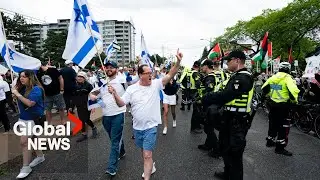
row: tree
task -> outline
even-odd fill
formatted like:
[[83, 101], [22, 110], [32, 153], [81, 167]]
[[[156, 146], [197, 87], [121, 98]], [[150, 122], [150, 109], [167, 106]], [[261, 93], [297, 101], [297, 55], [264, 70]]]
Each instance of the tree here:
[[157, 63], [158, 65], [163, 64], [166, 60], [167, 58], [166, 57], [162, 57], [158, 54], [155, 54], [151, 56], [150, 59], [153, 63]]
[[13, 40], [15, 44], [15, 49], [19, 52], [38, 58], [39, 58], [40, 54], [41, 53], [36, 50], [36, 45], [37, 39], [33, 36], [31, 35], [35, 32], [34, 31], [31, 24], [28, 24], [23, 16], [18, 14], [15, 14], [13, 18], [8, 17], [10, 16], [5, 16], [2, 12], [3, 21], [6, 32], [7, 39], [9, 40]]
[[63, 31], [59, 33], [52, 30], [49, 30], [47, 33], [47, 39], [45, 39], [43, 47], [43, 57], [47, 62], [50, 58], [52, 66], [53, 65], [58, 65], [58, 63], [63, 64], [65, 60], [62, 59], [62, 55], [65, 48], [65, 45], [67, 37], [67, 31]]
[[[320, 43], [320, 4], [318, 0], [294, 0], [293, 2], [289, 3], [287, 7], [277, 10], [265, 9], [261, 15], [255, 17], [248, 21], [238, 21], [234, 26], [227, 28], [225, 33], [215, 39], [215, 43], [218, 41], [223, 49], [237, 48], [239, 47], [248, 49], [257, 52], [262, 38], [265, 32], [269, 31], [269, 39], [273, 44], [273, 57], [281, 55], [282, 59], [286, 60], [289, 54], [288, 51], [292, 47], [292, 53], [294, 58], [299, 60], [304, 59], [306, 55], [315, 49]], [[237, 43], [239, 41], [244, 41], [249, 39], [254, 41], [257, 46], [256, 50], [250, 47], [246, 47]]]
[[[101, 63], [99, 58], [96, 54], [96, 57], [95, 55], [89, 63], [88, 63], [86, 67], [91, 67], [92, 64], [95, 63], [96, 67], [100, 67], [101, 65]], [[104, 64], [104, 60], [106, 57], [106, 55], [103, 51], [100, 55], [102, 61]]]

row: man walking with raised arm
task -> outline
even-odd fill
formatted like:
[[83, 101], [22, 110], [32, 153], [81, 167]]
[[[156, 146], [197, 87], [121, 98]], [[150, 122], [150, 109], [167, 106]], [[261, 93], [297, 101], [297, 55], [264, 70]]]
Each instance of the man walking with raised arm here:
[[138, 74], [140, 78], [139, 82], [135, 84], [128, 87], [126, 91], [122, 97], [120, 97], [112, 86], [109, 86], [109, 91], [114, 97], [119, 107], [123, 106], [130, 103], [132, 108], [133, 124], [136, 145], [142, 150], [142, 154], [144, 162], [144, 172], [142, 176], [145, 180], [149, 180], [152, 173], [156, 172], [155, 165], [153, 162], [152, 154], [155, 147], [157, 135], [157, 126], [161, 123], [160, 100], [159, 92], [178, 72], [183, 55], [179, 52], [179, 48], [176, 55], [177, 61], [175, 65], [166, 76], [160, 79], [156, 79], [152, 80], [152, 71], [148, 65], [140, 65], [138, 69]]

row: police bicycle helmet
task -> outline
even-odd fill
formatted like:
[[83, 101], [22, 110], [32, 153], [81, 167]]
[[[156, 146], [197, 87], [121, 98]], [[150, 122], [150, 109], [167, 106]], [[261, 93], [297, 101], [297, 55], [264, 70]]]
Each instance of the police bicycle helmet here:
[[281, 62], [279, 65], [279, 67], [280, 71], [289, 73], [291, 68], [291, 64], [287, 62]]

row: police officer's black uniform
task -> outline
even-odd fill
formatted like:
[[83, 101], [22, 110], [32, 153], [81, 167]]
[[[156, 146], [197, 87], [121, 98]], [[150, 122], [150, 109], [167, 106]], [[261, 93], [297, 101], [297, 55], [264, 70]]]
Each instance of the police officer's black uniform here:
[[[203, 103], [208, 106], [214, 104], [224, 106], [223, 116], [222, 114], [219, 138], [220, 148], [225, 166], [224, 173], [216, 173], [216, 176], [226, 179], [239, 180], [243, 179], [243, 154], [246, 144], [246, 135], [251, 125], [252, 117], [250, 113], [251, 111], [248, 106], [251, 102], [253, 91], [253, 86], [254, 82], [252, 76], [245, 67], [233, 73], [229, 80], [222, 91], [215, 93], [209, 93], [203, 97]], [[245, 56], [242, 51], [233, 51], [225, 59], [229, 60], [234, 59], [238, 59], [245, 60]]]
[[[214, 130], [216, 128], [214, 119], [218, 117], [215, 114], [213, 118], [212, 115], [209, 111], [208, 113], [208, 108], [207, 106], [203, 106], [203, 111], [207, 113], [206, 114], [204, 126], [204, 131], [207, 135], [207, 137], [204, 144], [198, 146], [199, 149], [206, 150], [213, 150], [211, 151], [215, 153], [209, 153], [215, 156], [213, 157], [218, 157], [218, 148], [218, 140]], [[208, 68], [212, 69], [212, 73], [206, 74], [202, 81], [203, 88], [201, 92], [202, 92], [202, 96], [211, 92], [214, 92], [216, 85], [217, 78], [216, 78], [212, 68], [213, 68], [213, 62], [209, 60], [207, 60], [203, 62], [202, 66], [208, 66]]]
[[[196, 102], [193, 102], [193, 110], [191, 120], [191, 132], [198, 133], [202, 133], [200, 124], [202, 123], [201, 109], [201, 105]], [[201, 82], [201, 77], [199, 72], [193, 72], [192, 77], [194, 81], [194, 83], [195, 89], [191, 88], [190, 93], [193, 100], [195, 100], [198, 93], [197, 94], [197, 90], [200, 88]], [[200, 67], [200, 62], [196, 61], [193, 66], [196, 67]]]

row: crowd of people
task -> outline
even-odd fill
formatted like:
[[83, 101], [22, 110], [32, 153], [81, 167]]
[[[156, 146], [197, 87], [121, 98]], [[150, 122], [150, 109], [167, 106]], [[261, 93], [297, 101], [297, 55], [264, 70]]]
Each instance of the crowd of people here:
[[[144, 64], [137, 67], [119, 67], [117, 63], [112, 61], [107, 61], [101, 69], [86, 71], [75, 68], [72, 61], [66, 60], [64, 69], [58, 69], [43, 63], [38, 72], [27, 70], [21, 71], [16, 79], [11, 82], [10, 73], [0, 78], [0, 114], [3, 126], [6, 132], [11, 129], [9, 120], [7, 116], [7, 107], [17, 113], [13, 100], [17, 101], [19, 113], [19, 121], [33, 126], [44, 119], [50, 124], [57, 125], [66, 125], [65, 112], [75, 113], [75, 109], [83, 124], [81, 132], [76, 141], [81, 142], [88, 139], [87, 125], [91, 128], [92, 138], [96, 138], [98, 133], [96, 126], [90, 119], [91, 112], [88, 108], [88, 99], [93, 102], [97, 102], [102, 109], [102, 124], [110, 140], [110, 153], [105, 173], [115, 177], [117, 172], [119, 160], [126, 155], [125, 144], [123, 133], [126, 112], [131, 113], [132, 117], [133, 138], [137, 147], [141, 149], [144, 170], [141, 176], [145, 179], [150, 179], [151, 175], [156, 172], [155, 162], [153, 156], [156, 145], [158, 125], [163, 124], [162, 135], [168, 134], [170, 110], [172, 117], [172, 127], [177, 128], [176, 108], [178, 97], [178, 89], [182, 90], [181, 105], [180, 111], [192, 110], [190, 133], [201, 134], [204, 130], [206, 137], [204, 144], [199, 144], [198, 148], [203, 151], [208, 151], [208, 155], [215, 158], [223, 157], [225, 167], [223, 171], [214, 174], [221, 179], [243, 179], [243, 153], [246, 146], [246, 136], [257, 109], [252, 104], [253, 95], [259, 85], [261, 94], [261, 101], [270, 101], [269, 126], [266, 147], [275, 147], [275, 153], [290, 156], [294, 154], [284, 149], [288, 143], [288, 123], [286, 119], [291, 103], [297, 103], [300, 97], [306, 98], [319, 103], [320, 79], [320, 73], [316, 74], [314, 79], [308, 80], [292, 74], [290, 64], [285, 62], [281, 63], [279, 72], [273, 75], [262, 74], [255, 76], [245, 66], [246, 55], [241, 50], [236, 50], [221, 58], [216, 57], [194, 62], [192, 69], [180, 69], [180, 63], [183, 57], [182, 53], [177, 52], [177, 61], [168, 68], [154, 68]], [[32, 168], [46, 160], [42, 151], [36, 151], [37, 157], [31, 162], [31, 152], [27, 148], [27, 138], [33, 134], [26, 136], [21, 136], [20, 144], [23, 152], [23, 166], [17, 178], [25, 178], [31, 173]], [[58, 109], [60, 123], [52, 120], [52, 108]], [[221, 62], [226, 62], [228, 69], [221, 68]]]

